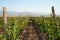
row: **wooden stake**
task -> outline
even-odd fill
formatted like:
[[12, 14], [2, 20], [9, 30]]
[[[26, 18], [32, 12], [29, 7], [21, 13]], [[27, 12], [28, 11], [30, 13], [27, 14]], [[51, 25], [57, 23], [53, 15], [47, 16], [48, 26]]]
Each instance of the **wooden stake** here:
[[55, 13], [54, 6], [52, 6], [52, 12], [54, 20], [54, 23], [56, 27], [55, 28], [54, 32], [55, 36], [54, 40], [57, 40], [57, 29], [56, 18]]
[[56, 24], [56, 18], [55, 13], [54, 6], [52, 6], [52, 12], [54, 20], [55, 26]]
[[3, 13], [4, 25], [4, 34], [6, 32], [7, 22], [7, 12], [6, 7], [3, 7]]

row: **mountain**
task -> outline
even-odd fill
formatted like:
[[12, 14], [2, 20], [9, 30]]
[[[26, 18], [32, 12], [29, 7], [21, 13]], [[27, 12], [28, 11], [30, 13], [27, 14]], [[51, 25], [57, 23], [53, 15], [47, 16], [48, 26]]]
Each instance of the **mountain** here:
[[[10, 16], [17, 16], [18, 12], [7, 12], [7, 15]], [[3, 15], [3, 11], [0, 11], [0, 15]]]
[[[7, 15], [10, 16], [21, 16], [19, 15], [25, 16], [29, 16], [27, 15], [32, 16], [43, 16], [41, 15], [46, 16], [51, 16], [49, 15], [51, 14], [47, 13], [42, 12], [44, 13], [40, 12], [25, 12], [27, 11], [23, 12], [14, 12], [10, 11], [12, 12], [7, 12]], [[0, 16], [4, 15], [3, 14], [3, 11], [0, 11]], [[59, 14], [59, 16], [60, 16], [60, 15]]]

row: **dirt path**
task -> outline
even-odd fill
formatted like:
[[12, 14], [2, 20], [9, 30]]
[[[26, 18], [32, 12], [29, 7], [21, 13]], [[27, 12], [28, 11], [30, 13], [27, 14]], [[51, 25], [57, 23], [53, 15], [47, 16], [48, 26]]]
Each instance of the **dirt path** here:
[[30, 19], [27, 25], [22, 31], [21, 35], [20, 36], [20, 40], [48, 40], [44, 37], [46, 37], [46, 34], [40, 33], [40, 31], [38, 27], [36, 26], [34, 26], [34, 24], [32, 20]]

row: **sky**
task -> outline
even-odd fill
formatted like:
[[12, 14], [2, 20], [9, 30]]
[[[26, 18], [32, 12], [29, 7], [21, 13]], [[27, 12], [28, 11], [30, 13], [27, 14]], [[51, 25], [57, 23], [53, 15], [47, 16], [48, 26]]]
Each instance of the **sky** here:
[[7, 12], [8, 11], [21, 12], [41, 12], [50, 13], [51, 11], [51, 7], [54, 6], [56, 13], [60, 13], [59, 10], [60, 12], [60, 0], [0, 0], [0, 11], [2, 11], [3, 6], [7, 8]]

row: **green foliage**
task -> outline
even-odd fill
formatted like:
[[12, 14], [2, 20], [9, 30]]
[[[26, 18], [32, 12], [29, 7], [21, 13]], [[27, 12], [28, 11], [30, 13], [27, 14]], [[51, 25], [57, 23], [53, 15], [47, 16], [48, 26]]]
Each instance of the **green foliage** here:
[[4, 27], [2, 27], [3, 25], [3, 19], [4, 18], [0, 17], [0, 29]]
[[21, 31], [26, 25], [29, 19], [30, 18], [20, 17], [12, 17], [8, 18], [8, 22], [7, 26], [8, 24], [6, 31], [6, 35], [0, 35], [0, 39], [3, 40], [4, 40], [4, 38], [7, 40], [19, 40], [19, 35]]
[[[60, 40], [59, 36], [60, 37], [60, 27], [59, 26], [60, 25], [59, 23], [60, 23], [59, 20], [60, 20], [60, 18], [59, 17], [56, 18], [57, 19], [57, 22], [56, 23], [57, 23], [57, 26], [54, 24], [54, 21], [52, 17], [44, 17], [43, 16], [35, 19], [36, 24], [40, 28], [41, 32], [46, 32], [48, 34], [48, 40], [55, 40], [56, 39], [56, 40]], [[57, 38], [57, 39], [56, 39]]]
[[[36, 17], [31, 19], [35, 20], [35, 24], [39, 27], [41, 32], [46, 32], [48, 35], [48, 40], [55, 40], [57, 36], [57, 40], [60, 40], [60, 17], [55, 18], [57, 19], [57, 23], [56, 21], [57, 25], [58, 26], [54, 25], [54, 21], [52, 17], [46, 17], [40, 16], [42, 17]], [[27, 16], [27, 18], [23, 17], [9, 17], [8, 20], [8, 25], [6, 30], [7, 34], [6, 35], [0, 34], [0, 39], [3, 40], [19, 40], [19, 35], [21, 32], [21, 31], [26, 25], [29, 19]], [[3, 18], [0, 18], [0, 29], [3, 28]]]

